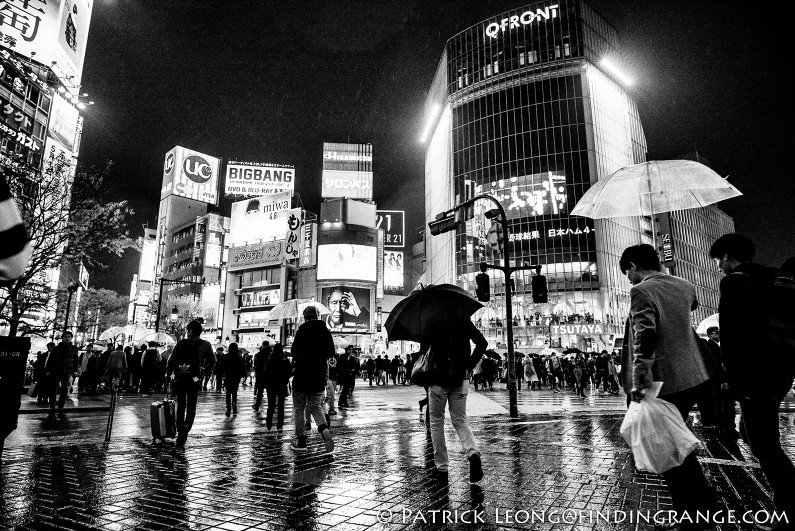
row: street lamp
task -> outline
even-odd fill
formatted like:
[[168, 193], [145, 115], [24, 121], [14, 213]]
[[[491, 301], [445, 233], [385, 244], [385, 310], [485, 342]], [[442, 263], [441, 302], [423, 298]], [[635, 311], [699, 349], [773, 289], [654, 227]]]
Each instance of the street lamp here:
[[73, 295], [77, 290], [79, 286], [78, 282], [72, 281], [67, 288], [68, 294], [67, 304], [66, 309], [66, 313], [63, 330], [63, 334], [67, 331], [68, 327], [69, 317], [72, 298]]
[[[510, 266], [508, 247], [503, 248], [503, 266], [482, 263], [482, 267], [501, 270], [505, 277], [506, 317], [506, 339], [508, 354], [507, 366], [510, 413], [511, 417], [518, 417], [517, 389], [515, 367], [515, 358], [513, 332], [513, 313], [511, 295], [511, 276], [514, 271], [531, 269], [535, 266]], [[465, 202], [437, 215], [435, 220], [428, 224], [431, 234], [435, 235], [454, 230], [463, 222], [467, 212], [477, 200], [484, 199], [492, 201], [497, 207], [488, 211], [483, 214], [489, 219], [497, 221], [501, 228], [503, 243], [508, 244], [508, 232], [507, 219], [504, 209], [498, 200], [489, 194], [480, 194]]]

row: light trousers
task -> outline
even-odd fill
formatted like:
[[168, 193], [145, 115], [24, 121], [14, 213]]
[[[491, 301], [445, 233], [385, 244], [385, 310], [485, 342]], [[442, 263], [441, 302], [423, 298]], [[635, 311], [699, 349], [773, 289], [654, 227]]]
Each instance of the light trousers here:
[[431, 433], [434, 452], [434, 461], [437, 469], [444, 471], [448, 466], [448, 457], [444, 429], [445, 408], [449, 404], [450, 415], [453, 426], [457, 433], [460, 442], [468, 458], [475, 454], [481, 455], [473, 434], [469, 426], [466, 411], [466, 406], [469, 382], [465, 379], [462, 384], [455, 388], [446, 388], [436, 385], [429, 386], [429, 409]]

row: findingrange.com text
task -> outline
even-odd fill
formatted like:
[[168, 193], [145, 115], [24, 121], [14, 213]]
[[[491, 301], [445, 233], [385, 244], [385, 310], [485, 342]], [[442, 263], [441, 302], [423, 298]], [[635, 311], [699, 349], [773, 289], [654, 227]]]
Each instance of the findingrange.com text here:
[[605, 511], [568, 509], [532, 510], [495, 508], [491, 510], [483, 509], [459, 510], [429, 509], [422, 510], [404, 508], [400, 510], [383, 509], [377, 512], [378, 522], [385, 523], [414, 524], [419, 523], [452, 524], [539, 524], [543, 523], [560, 524], [591, 524], [604, 523], [608, 524], [635, 523], [657, 525], [671, 523], [752, 524], [764, 524], [775, 525], [789, 523], [786, 514], [773, 511], [761, 510], [738, 511], [734, 510], [725, 510], [713, 512], [682, 513], [675, 511]]

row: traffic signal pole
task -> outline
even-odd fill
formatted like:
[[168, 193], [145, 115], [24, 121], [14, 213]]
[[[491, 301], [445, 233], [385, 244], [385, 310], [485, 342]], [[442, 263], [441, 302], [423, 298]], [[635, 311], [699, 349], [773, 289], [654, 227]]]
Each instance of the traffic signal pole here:
[[[514, 345], [513, 338], [513, 325], [512, 296], [510, 284], [511, 276], [514, 271], [525, 269], [531, 269], [531, 266], [523, 266], [511, 267], [509, 254], [507, 245], [503, 246], [503, 266], [484, 264], [489, 268], [502, 270], [505, 278], [506, 324], [506, 331], [508, 358], [507, 383], [509, 395], [510, 417], [518, 417], [517, 388]], [[498, 210], [502, 232], [502, 237], [504, 244], [508, 243], [508, 232], [507, 219], [504, 209], [497, 199], [487, 194], [481, 194], [445, 212], [439, 214], [434, 222], [429, 223], [432, 236], [456, 229], [463, 220], [463, 213], [479, 199], [485, 199], [493, 202]]]

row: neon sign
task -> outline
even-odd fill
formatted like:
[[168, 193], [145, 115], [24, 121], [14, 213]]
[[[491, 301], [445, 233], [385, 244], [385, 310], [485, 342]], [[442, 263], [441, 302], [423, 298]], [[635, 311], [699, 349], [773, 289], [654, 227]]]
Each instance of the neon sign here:
[[542, 19], [546, 21], [557, 18], [557, 11], [559, 6], [555, 4], [542, 9], [528, 10], [519, 15], [515, 15], [502, 19], [499, 24], [495, 22], [488, 25], [485, 31], [486, 35], [493, 39], [500, 33], [504, 33], [519, 27], [522, 25], [526, 26], [535, 22], [540, 23]]

